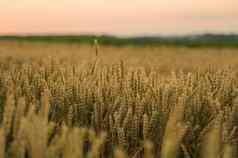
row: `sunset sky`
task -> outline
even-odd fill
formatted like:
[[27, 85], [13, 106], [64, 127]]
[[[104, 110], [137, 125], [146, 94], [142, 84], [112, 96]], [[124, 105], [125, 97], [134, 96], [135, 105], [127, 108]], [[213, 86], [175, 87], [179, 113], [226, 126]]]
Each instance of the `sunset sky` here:
[[99, 34], [103, 33], [119, 35], [164, 35], [200, 33], [205, 33], [209, 32], [214, 33], [238, 33], [238, 0], [0, 0], [0, 34], [24, 34], [28, 33], [35, 34], [67, 34], [94, 33]]

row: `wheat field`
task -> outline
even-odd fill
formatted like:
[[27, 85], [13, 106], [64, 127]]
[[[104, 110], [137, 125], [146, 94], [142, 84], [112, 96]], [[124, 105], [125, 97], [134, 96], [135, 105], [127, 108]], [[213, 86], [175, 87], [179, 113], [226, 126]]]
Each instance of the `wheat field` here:
[[[238, 149], [237, 145], [238, 105], [238, 49], [220, 48], [152, 47], [124, 47], [96, 46], [69, 44], [57, 44], [17, 42], [0, 42], [0, 158], [132, 158], [236, 158]], [[95, 55], [95, 49], [98, 49], [98, 56]]]

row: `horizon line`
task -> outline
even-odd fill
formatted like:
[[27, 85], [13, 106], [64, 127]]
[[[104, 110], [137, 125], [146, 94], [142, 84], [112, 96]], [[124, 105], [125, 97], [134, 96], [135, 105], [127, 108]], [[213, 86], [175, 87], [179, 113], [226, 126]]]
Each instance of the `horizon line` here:
[[238, 35], [238, 32], [207, 32], [203, 31], [205, 32], [193, 33], [186, 33], [178, 34], [174, 33], [168, 34], [154, 33], [150, 33], [132, 34], [125, 34], [107, 33], [103, 33], [87, 32], [75, 33], [71, 32], [59, 33], [48, 32], [42, 33], [26, 33], [16, 33], [12, 32], [4, 33], [0, 33], [0, 37], [7, 36], [28, 37], [35, 36], [74, 36], [98, 36], [96, 37], [104, 36], [119, 37], [175, 37], [191, 36], [210, 35]]

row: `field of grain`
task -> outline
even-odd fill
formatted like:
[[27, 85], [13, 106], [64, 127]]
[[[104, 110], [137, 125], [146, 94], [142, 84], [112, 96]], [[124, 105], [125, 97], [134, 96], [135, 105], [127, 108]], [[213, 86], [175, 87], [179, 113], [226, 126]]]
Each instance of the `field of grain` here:
[[[238, 149], [237, 145], [238, 105], [238, 49], [224, 48], [196, 48], [174, 47], [120, 47], [70, 44], [15, 42], [5, 42], [1, 41], [0, 47], [0, 158], [128, 158], [236, 158]], [[94, 54], [98, 49], [98, 56]]]

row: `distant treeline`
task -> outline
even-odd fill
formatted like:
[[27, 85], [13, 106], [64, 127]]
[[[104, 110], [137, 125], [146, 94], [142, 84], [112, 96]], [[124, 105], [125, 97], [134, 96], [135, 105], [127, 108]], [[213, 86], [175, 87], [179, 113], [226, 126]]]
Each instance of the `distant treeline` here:
[[60, 35], [48, 36], [49, 35], [31, 36], [0, 36], [0, 41], [2, 40], [19, 41], [42, 42], [61, 42], [74, 43], [93, 44], [94, 39], [98, 40], [100, 45], [126, 46], [128, 45], [143, 46], [169, 45], [174, 46], [200, 47], [204, 47], [203, 46], [207, 47], [211, 46], [218, 47], [238, 47], [238, 35], [234, 34], [227, 35], [219, 34], [205, 34], [201, 35], [178, 36], [161, 37], [157, 36], [145, 37], [121, 37], [102, 35], [104, 36], [86, 35], [78, 35], [80, 36], [70, 35], [64, 36]]

